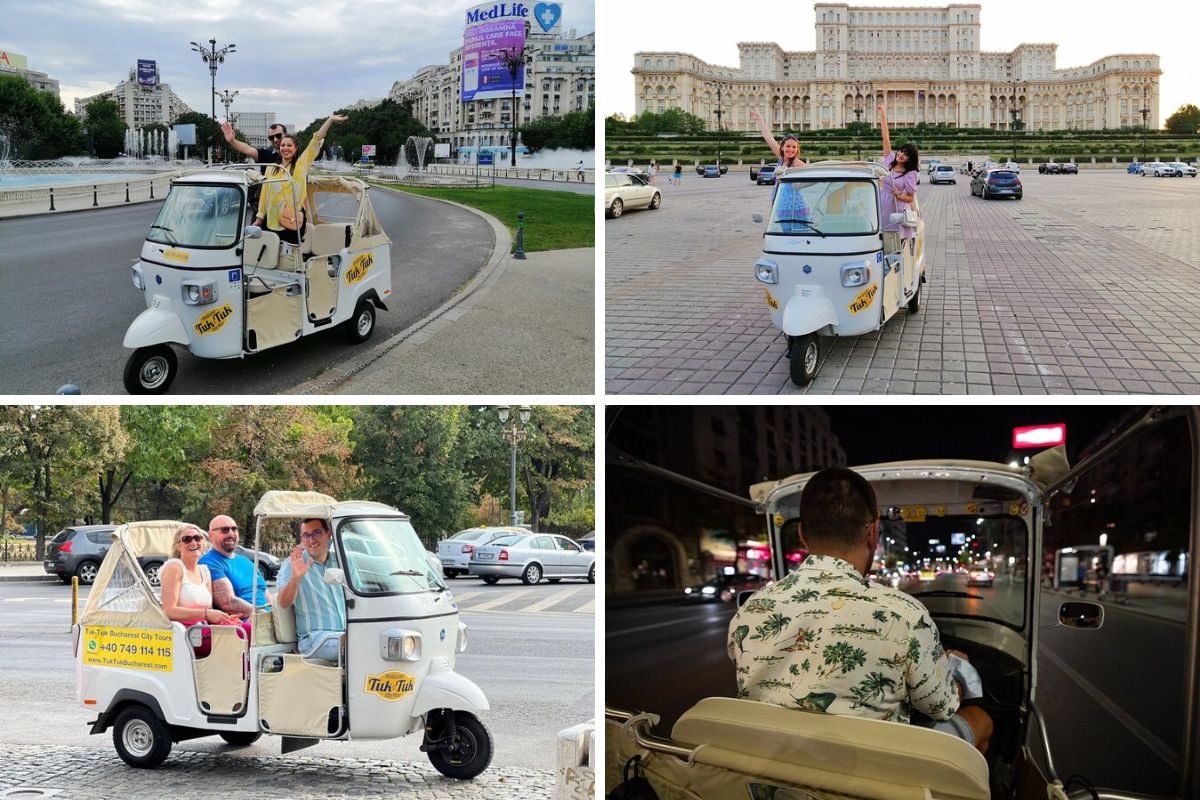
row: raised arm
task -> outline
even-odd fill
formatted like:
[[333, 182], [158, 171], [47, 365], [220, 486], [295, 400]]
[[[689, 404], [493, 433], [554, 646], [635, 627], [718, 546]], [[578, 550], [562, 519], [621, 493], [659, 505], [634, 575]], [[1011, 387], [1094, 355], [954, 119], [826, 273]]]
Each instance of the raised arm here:
[[780, 158], [780, 147], [777, 141], [773, 136], [768, 125], [758, 111], [753, 109], [749, 112], [751, 117], [755, 122], [760, 133], [772, 151], [776, 158]]
[[236, 151], [248, 157], [257, 159], [258, 154], [257, 149], [235, 138], [233, 127], [229, 121], [225, 121], [221, 126], [222, 132], [227, 143]]
[[885, 158], [893, 152], [891, 147], [890, 136], [886, 113], [886, 105], [880, 104], [878, 108], [882, 137], [883, 154]]
[[336, 122], [345, 122], [348, 118], [348, 116], [334, 114], [329, 116], [326, 120], [314, 135], [315, 138], [323, 140], [326, 136], [331, 125]]

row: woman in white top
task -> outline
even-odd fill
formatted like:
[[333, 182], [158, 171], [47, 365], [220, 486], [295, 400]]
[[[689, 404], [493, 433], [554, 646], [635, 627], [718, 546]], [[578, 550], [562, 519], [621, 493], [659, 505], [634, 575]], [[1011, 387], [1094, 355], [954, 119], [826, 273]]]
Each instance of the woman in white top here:
[[180, 525], [175, 534], [172, 551], [175, 556], [167, 561], [160, 571], [162, 606], [169, 619], [189, 623], [204, 621], [213, 624], [237, 624], [240, 619], [212, 607], [211, 577], [207, 566], [197, 564], [206, 547], [207, 541], [203, 533], [194, 525]]

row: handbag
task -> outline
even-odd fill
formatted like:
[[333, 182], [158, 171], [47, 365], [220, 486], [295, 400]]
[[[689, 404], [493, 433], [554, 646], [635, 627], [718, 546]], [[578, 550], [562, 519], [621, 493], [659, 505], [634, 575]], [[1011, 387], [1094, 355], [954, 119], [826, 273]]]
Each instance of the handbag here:
[[607, 795], [607, 800], [659, 800], [657, 794], [649, 782], [642, 773], [641, 755], [634, 755], [626, 764], [622, 773], [622, 783], [612, 789]]
[[281, 224], [285, 229], [293, 231], [297, 230], [296, 215], [294, 210], [289, 207], [284, 207], [280, 212], [279, 219]]

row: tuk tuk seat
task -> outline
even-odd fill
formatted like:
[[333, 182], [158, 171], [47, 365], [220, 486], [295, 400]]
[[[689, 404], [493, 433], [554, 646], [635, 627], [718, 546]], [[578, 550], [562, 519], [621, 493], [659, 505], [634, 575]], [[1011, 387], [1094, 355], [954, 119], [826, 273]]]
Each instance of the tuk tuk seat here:
[[310, 226], [310, 250], [314, 256], [323, 256], [336, 255], [349, 246], [351, 235], [351, 225], [344, 223], [321, 223]]
[[264, 229], [258, 238], [246, 239], [244, 248], [243, 265], [248, 268], [275, 269], [278, 264], [280, 248], [280, 242], [278, 234]]
[[872, 719], [805, 711], [747, 700], [712, 697], [703, 700], [683, 714], [672, 729], [672, 739], [678, 744], [698, 745], [693, 761], [738, 774], [815, 790], [867, 798], [931, 798], [947, 800], [986, 800], [990, 797], [988, 765], [980, 751], [957, 736], [926, 728]]

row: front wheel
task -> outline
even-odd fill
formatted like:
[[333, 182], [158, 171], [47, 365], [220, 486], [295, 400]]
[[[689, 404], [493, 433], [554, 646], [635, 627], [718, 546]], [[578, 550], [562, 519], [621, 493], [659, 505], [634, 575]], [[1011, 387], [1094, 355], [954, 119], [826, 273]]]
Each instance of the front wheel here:
[[792, 339], [790, 352], [790, 370], [791, 378], [794, 384], [801, 387], [808, 386], [815, 376], [819, 365], [819, 340], [817, 334], [812, 333]]
[[649, 206], [650, 210], [657, 210], [661, 205], [661, 194], [656, 192], [653, 196]]
[[113, 727], [113, 738], [115, 747], [119, 755], [129, 766], [137, 768], [154, 768], [161, 764], [169, 754], [172, 746], [172, 739], [169, 727], [149, 709], [140, 705], [134, 705], [122, 711]]
[[484, 771], [492, 763], [493, 745], [491, 734], [481, 721], [469, 712], [444, 709], [440, 714], [433, 712], [426, 728], [426, 741], [421, 749], [428, 749], [428, 757], [433, 767], [448, 778], [465, 780], [472, 779]]
[[595, 563], [593, 562], [588, 571], [587, 576], [587, 582], [594, 584], [595, 582]]
[[358, 301], [353, 317], [347, 323], [346, 331], [349, 342], [353, 344], [360, 344], [370, 339], [375, 327], [376, 317], [374, 304], [368, 299], [364, 298]]
[[161, 586], [160, 572], [162, 564], [158, 562], [147, 564], [144, 569], [144, 573], [151, 586], [157, 588]]
[[619, 198], [615, 198], [610, 208], [609, 215], [612, 218], [619, 218], [623, 211], [623, 203]]
[[160, 344], [136, 349], [126, 362], [123, 374], [123, 381], [126, 391], [131, 394], [160, 394], [167, 391], [177, 372], [177, 358], [173, 349], [168, 344]]
[[530, 563], [523, 572], [521, 578], [522, 582], [527, 585], [531, 585], [539, 583], [542, 577], [542, 568], [537, 563]]
[[481, 578], [484, 583], [489, 585], [493, 585], [498, 582], [499, 578], [498, 576], [482, 576]]
[[917, 283], [918, 283], [916, 292], [907, 304], [909, 314], [915, 314], [919, 312], [920, 308], [921, 284], [921, 280], [919, 277]]

